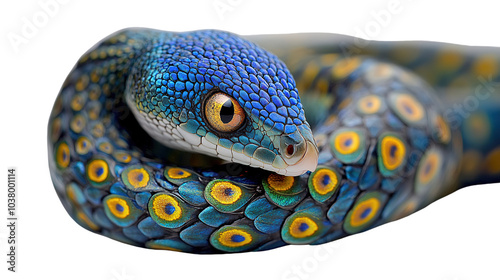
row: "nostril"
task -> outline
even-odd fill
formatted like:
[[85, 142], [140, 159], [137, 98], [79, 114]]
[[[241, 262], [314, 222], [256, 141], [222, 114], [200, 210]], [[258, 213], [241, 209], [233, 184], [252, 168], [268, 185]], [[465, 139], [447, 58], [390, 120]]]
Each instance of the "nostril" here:
[[296, 164], [304, 155], [306, 152], [307, 146], [307, 142], [298, 130], [293, 133], [285, 135], [280, 136], [279, 151], [280, 155], [285, 162], [288, 166]]
[[287, 146], [286, 151], [286, 152], [288, 156], [292, 156], [294, 154], [295, 150], [295, 148], [293, 144], [291, 144]]

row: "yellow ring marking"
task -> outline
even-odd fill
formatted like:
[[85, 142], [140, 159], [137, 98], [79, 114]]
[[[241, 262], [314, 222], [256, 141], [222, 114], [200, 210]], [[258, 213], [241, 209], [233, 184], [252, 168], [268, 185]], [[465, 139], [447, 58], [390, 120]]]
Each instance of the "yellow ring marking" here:
[[[150, 179], [149, 173], [143, 168], [139, 168], [141, 169], [133, 169], [128, 172], [127, 177], [129, 183], [135, 188], [141, 188], [146, 187]], [[139, 177], [142, 177], [141, 180], [139, 180]]]
[[82, 91], [88, 86], [89, 82], [89, 77], [87, 75], [83, 75], [81, 76], [80, 76], [75, 84], [75, 89], [77, 92], [81, 92]]
[[71, 101], [71, 107], [74, 111], [78, 111], [82, 110], [83, 107], [85, 103], [85, 101], [82, 95], [78, 94], [74, 96]]
[[107, 142], [103, 142], [101, 143], [100, 143], [98, 147], [100, 151], [105, 152], [103, 153], [111, 154], [113, 151], [113, 147], [111, 143]]
[[[362, 225], [369, 221], [375, 216], [377, 212], [380, 207], [380, 201], [377, 199], [373, 197], [359, 203], [353, 211], [350, 223], [352, 227], [357, 227]], [[364, 212], [368, 210], [369, 209], [371, 209], [369, 214], [364, 217], [362, 217]]]
[[83, 211], [79, 210], [78, 212], [77, 210], [77, 217], [93, 230], [96, 231], [99, 229], [99, 226], [94, 223]]
[[435, 124], [437, 129], [438, 135], [438, 139], [443, 143], [449, 143], [449, 142], [451, 139], [451, 134], [449, 126], [447, 124], [441, 116], [438, 116], [435, 121]]
[[[166, 194], [161, 194], [163, 195], [156, 196], [153, 201], [153, 210], [156, 215], [161, 219], [168, 221], [174, 221], [179, 219], [182, 215], [182, 209], [179, 204], [179, 203], [175, 198], [171, 196]], [[173, 207], [173, 212], [169, 214], [165, 211], [167, 206], [169, 207]]]
[[191, 173], [183, 169], [179, 168], [170, 168], [167, 173], [170, 178], [175, 179], [183, 179], [188, 177], [191, 176]]
[[56, 161], [59, 166], [59, 167], [64, 168], [68, 167], [68, 166], [70, 162], [70, 154], [69, 145], [68, 147], [67, 143], [61, 143], [58, 147], [56, 153]]
[[75, 192], [73, 188], [69, 186], [67, 186], [66, 189], [66, 194], [70, 201], [74, 204], [79, 204], [76, 198], [76, 196]]
[[310, 87], [312, 82], [313, 82], [315, 77], [316, 77], [320, 70], [320, 68], [315, 61], [310, 61], [305, 65], [301, 78], [297, 80], [300, 82], [300, 87], [302, 88], [306, 88]]
[[109, 168], [107, 163], [106, 162], [106, 161], [100, 159], [96, 159], [89, 163], [88, 168], [88, 175], [89, 179], [95, 182], [99, 183], [105, 181], [108, 176], [109, 172]]
[[[321, 169], [317, 171], [312, 179], [314, 188], [318, 194], [323, 195], [333, 191], [335, 188], [338, 182], [337, 174], [334, 172], [330, 170], [326, 169]], [[325, 176], [329, 176], [329, 181], [325, 186], [323, 182]]]
[[492, 76], [496, 75], [496, 74], [498, 70], [497, 61], [496, 57], [489, 55], [480, 58], [473, 63], [473, 70], [476, 75], [486, 77]]
[[441, 161], [441, 157], [436, 153], [430, 153], [422, 164], [421, 169], [420, 167], [418, 176], [422, 184], [426, 184], [428, 183], [434, 178], [438, 171]]
[[[252, 242], [253, 239], [251, 235], [245, 231], [238, 229], [231, 229], [220, 233], [218, 240], [222, 245], [229, 247], [240, 247], [248, 244]], [[244, 237], [243, 241], [237, 242], [233, 241], [233, 236], [234, 236], [237, 235]]]
[[[214, 184], [210, 192], [210, 195], [220, 203], [225, 205], [232, 204], [238, 200], [241, 196], [242, 192], [241, 188], [229, 182], [225, 181], [221, 181]], [[229, 193], [228, 195], [228, 191], [229, 189]]]
[[456, 51], [446, 51], [438, 55], [437, 59], [438, 63], [438, 66], [445, 69], [452, 70], [458, 69], [463, 63], [463, 55]]
[[[93, 83], [98, 83], [100, 79], [100, 72], [99, 68], [97, 68], [93, 70], [92, 71], [90, 74], [90, 78]], [[97, 99], [96, 97], [94, 100]], [[96, 87], [97, 89], [99, 88], [97, 87]]]
[[78, 154], [83, 155], [87, 153], [91, 148], [92, 144], [89, 139], [83, 136], [82, 136], [78, 138], [75, 144], [75, 149]]
[[316, 88], [317, 92], [325, 94], [328, 92], [329, 83], [330, 82], [325, 79], [321, 79], [316, 82]]
[[357, 57], [353, 58], [347, 58], [343, 59], [338, 62], [333, 66], [332, 73], [335, 78], [343, 78], [347, 76], [353, 72], [361, 64], [361, 60]]
[[[123, 219], [128, 217], [130, 213], [130, 209], [129, 206], [125, 200], [120, 198], [115, 197], [108, 199], [106, 202], [108, 208], [113, 215], [118, 218]], [[118, 207], [122, 207], [121, 212], [118, 208], [117, 210]]]
[[101, 107], [97, 105], [92, 105], [94, 106], [89, 107], [87, 111], [88, 113], [89, 119], [93, 120], [97, 120], [101, 111]]
[[86, 123], [86, 120], [82, 115], [78, 114], [71, 120], [70, 126], [72, 130], [76, 133], [80, 133], [84, 128]]
[[54, 119], [53, 122], [51, 130], [51, 137], [52, 141], [56, 141], [60, 135], [61, 131], [61, 119], [62, 118], [58, 117]]
[[334, 141], [335, 147], [338, 152], [342, 154], [350, 154], [355, 152], [359, 148], [360, 144], [360, 139], [359, 134], [353, 131], [344, 131], [346, 132], [342, 132], [337, 135]]
[[269, 175], [267, 179], [269, 186], [273, 189], [277, 191], [286, 191], [290, 189], [293, 185], [295, 180], [294, 177], [289, 176], [285, 176], [273, 173]]
[[373, 67], [371, 71], [367, 73], [367, 77], [373, 82], [379, 81], [390, 78], [391, 76], [395, 75], [396, 71], [394, 67], [388, 64], [384, 63], [378, 63], [377, 65]]
[[408, 94], [403, 94], [399, 96], [398, 95], [396, 102], [396, 106], [399, 112], [407, 119], [413, 122], [419, 121], [424, 118], [425, 114], [425, 111], [421, 104], [412, 96]]
[[380, 110], [382, 102], [380, 98], [381, 97], [379, 97], [375, 95], [369, 95], [362, 98], [358, 101], [358, 105], [361, 111], [366, 114], [372, 114], [376, 113]]
[[101, 123], [97, 123], [92, 129], [92, 135], [97, 138], [103, 137], [105, 132], [105, 128], [103, 124]]
[[[318, 225], [311, 219], [307, 217], [299, 217], [295, 219], [294, 219], [290, 225], [289, 228], [290, 235], [291, 235], [296, 238], [303, 238], [308, 237], [314, 234], [318, 229]], [[307, 229], [301, 229], [303, 226], [303, 224], [307, 225]]]
[[401, 206], [398, 209], [389, 220], [394, 221], [407, 216], [412, 213], [416, 210], [418, 205], [416, 201], [413, 199], [406, 202]]
[[[399, 139], [393, 136], [385, 136], [382, 140], [381, 144], [382, 152], [381, 150], [382, 156], [382, 160], [385, 167], [389, 170], [393, 170], [399, 167], [403, 161], [405, 157], [406, 153], [406, 148], [403, 142]], [[391, 151], [394, 146], [396, 149], [393, 156], [391, 156]]]
[[128, 153], [122, 152], [115, 152], [113, 155], [116, 160], [122, 163], [129, 163], [132, 159], [132, 158]]

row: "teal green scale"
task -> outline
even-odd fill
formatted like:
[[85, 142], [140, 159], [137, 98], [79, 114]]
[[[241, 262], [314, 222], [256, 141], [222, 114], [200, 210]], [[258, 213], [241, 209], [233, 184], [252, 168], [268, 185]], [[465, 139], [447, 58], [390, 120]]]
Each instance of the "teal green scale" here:
[[[339, 39], [332, 40], [326, 35], [311, 35], [315, 40], [300, 40], [308, 35], [242, 38], [229, 33], [211, 30], [177, 33], [143, 29], [126, 29], [110, 36], [83, 55], [64, 83], [50, 116], [48, 138], [49, 163], [52, 180], [63, 205], [74, 220], [89, 230], [135, 246], [195, 253], [226, 253], [269, 250], [289, 244], [320, 244], [361, 232], [408, 215], [467, 184], [498, 180], [500, 157], [495, 118], [499, 113], [496, 96], [478, 105], [479, 109], [455, 125], [449, 100], [464, 100], [443, 91], [459, 88], [453, 77], [474, 73], [497, 75], [497, 63], [491, 63], [469, 49], [440, 45], [425, 45], [421, 54], [410, 57], [392, 55], [412, 48], [380, 43], [359, 50]], [[421, 73], [432, 69], [439, 76], [436, 83]], [[474, 88], [467, 78], [463, 78], [463, 92]], [[277, 53], [266, 51], [252, 42]]]

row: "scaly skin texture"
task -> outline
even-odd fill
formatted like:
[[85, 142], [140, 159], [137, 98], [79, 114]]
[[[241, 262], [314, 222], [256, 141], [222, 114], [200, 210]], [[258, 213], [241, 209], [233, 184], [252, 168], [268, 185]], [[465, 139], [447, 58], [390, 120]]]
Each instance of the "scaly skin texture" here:
[[[50, 116], [48, 139], [49, 163], [54, 186], [65, 208], [75, 221], [89, 230], [132, 245], [197, 253], [219, 253], [267, 250], [290, 244], [320, 244], [363, 231], [410, 214], [469, 182], [476, 182], [480, 172], [472, 173], [459, 180], [459, 174], [472, 171], [460, 166], [463, 150], [462, 134], [467, 135], [466, 125], [450, 126], [442, 96], [410, 70], [365, 55], [346, 56], [323, 48], [302, 55], [292, 48], [281, 48], [280, 59], [238, 36], [218, 31], [200, 31], [189, 33], [173, 33], [142, 29], [126, 29], [108, 37], [83, 56], [65, 81]], [[240, 129], [221, 134], [207, 123], [203, 105], [215, 90], [230, 96], [240, 105], [246, 117]], [[298, 147], [306, 147], [308, 160], [317, 156], [311, 172], [299, 167], [301, 176], [285, 176], [276, 173], [298, 172], [294, 162], [282, 156], [291, 138]], [[466, 144], [465, 152], [475, 151], [489, 160], [489, 176], [496, 180], [498, 153], [494, 151], [495, 135], [490, 133], [481, 144]], [[299, 146], [310, 140], [310, 146]], [[257, 37], [256, 42], [266, 42]]]

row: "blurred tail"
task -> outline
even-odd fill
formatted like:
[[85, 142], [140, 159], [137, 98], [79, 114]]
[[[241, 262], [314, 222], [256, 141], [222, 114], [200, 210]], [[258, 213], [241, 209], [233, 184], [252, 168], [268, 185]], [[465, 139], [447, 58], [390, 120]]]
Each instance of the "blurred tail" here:
[[[461, 177], [462, 187], [471, 185], [500, 182], [500, 96], [492, 96], [487, 100], [477, 101], [470, 98], [464, 100], [459, 106], [463, 106], [465, 110], [457, 111], [452, 111], [454, 120], [456, 120], [462, 135], [463, 143], [463, 155], [461, 173]], [[469, 108], [475, 110], [466, 110]]]
[[358, 52], [383, 59], [410, 69], [426, 80], [436, 91], [445, 106], [444, 117], [452, 131], [457, 131], [462, 135], [463, 151], [459, 181], [460, 187], [489, 183], [500, 182], [500, 48], [488, 47], [475, 47], [433, 42], [370, 42], [363, 48], [356, 48], [355, 40], [353, 44], [343, 49], [353, 52]]
[[458, 131], [462, 134], [463, 150], [460, 174], [460, 187], [480, 184], [500, 182], [500, 48], [484, 47], [473, 47], [439, 43], [424, 42], [416, 43], [397, 43], [384, 43], [380, 49], [385, 57], [394, 62], [411, 69], [425, 79], [435, 88], [445, 107], [444, 117], [453, 131]]
[[[255, 36], [250, 39], [281, 57], [292, 54], [296, 57], [301, 57], [308, 54], [325, 54], [336, 53], [346, 56], [366, 55], [385, 60], [409, 69], [423, 78], [436, 90], [445, 107], [445, 118], [453, 132], [461, 132], [463, 141], [463, 154], [459, 179], [461, 187], [477, 184], [500, 182], [500, 48], [488, 47], [474, 47], [443, 43], [414, 41], [402, 42], [387, 42], [369, 41], [342, 35], [330, 34], [292, 34], [290, 35], [269, 35]], [[292, 56], [286, 60], [294, 61]]]

